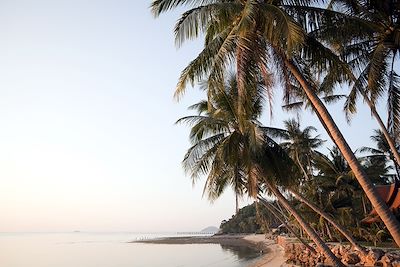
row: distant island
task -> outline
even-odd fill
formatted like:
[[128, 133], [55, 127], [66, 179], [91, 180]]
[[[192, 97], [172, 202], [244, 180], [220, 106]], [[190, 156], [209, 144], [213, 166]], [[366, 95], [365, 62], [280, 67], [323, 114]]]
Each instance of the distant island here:
[[205, 233], [215, 233], [219, 232], [220, 229], [218, 227], [212, 226], [208, 226], [210, 227], [207, 227], [201, 230], [200, 232]]

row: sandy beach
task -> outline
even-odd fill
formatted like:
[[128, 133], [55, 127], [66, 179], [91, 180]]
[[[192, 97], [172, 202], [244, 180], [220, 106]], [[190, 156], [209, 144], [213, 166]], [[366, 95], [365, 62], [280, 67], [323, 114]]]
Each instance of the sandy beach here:
[[176, 237], [164, 238], [149, 240], [133, 241], [141, 243], [162, 244], [211, 244], [209, 243], [236, 246], [247, 246], [259, 251], [263, 251], [263, 255], [255, 262], [248, 267], [279, 267], [288, 266], [284, 257], [284, 253], [283, 248], [277, 244], [272, 240], [265, 238], [265, 235], [261, 234], [252, 234], [250, 235], [218, 235], [207, 237]]
[[248, 267], [282, 267], [287, 266], [283, 248], [279, 245], [275, 243], [275, 241], [265, 238], [265, 236], [261, 234], [262, 235], [247, 235], [242, 239], [252, 242], [256, 244], [262, 244], [266, 250], [264, 254], [258, 261]]

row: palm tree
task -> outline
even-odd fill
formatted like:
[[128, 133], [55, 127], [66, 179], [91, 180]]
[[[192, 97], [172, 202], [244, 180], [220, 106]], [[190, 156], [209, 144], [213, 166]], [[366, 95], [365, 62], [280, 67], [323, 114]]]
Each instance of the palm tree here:
[[371, 140], [375, 142], [376, 146], [376, 148], [366, 147], [362, 147], [359, 152], [368, 152], [372, 154], [369, 157], [377, 158], [378, 160], [382, 157], [392, 161], [394, 167], [396, 172], [395, 179], [395, 180], [399, 181], [400, 177], [400, 167], [397, 163], [386, 139], [385, 138], [383, 133], [379, 130], [374, 130], [374, 134], [375, 135], [371, 136]]
[[[270, 77], [272, 66], [275, 66], [286, 87], [290, 87], [289, 80], [296, 80], [306, 95], [325, 129], [343, 154], [353, 172], [378, 214], [386, 225], [398, 245], [400, 245], [400, 225], [377, 192], [373, 184], [368, 178], [347, 142], [321, 100], [317, 95], [317, 86], [308, 78], [306, 70], [302, 65], [301, 57], [310, 56], [310, 60], [315, 66], [328, 73], [327, 77], [330, 82], [344, 80], [349, 74], [346, 67], [337, 60], [337, 56], [331, 52], [314, 38], [306, 32], [303, 26], [309, 20], [303, 20], [303, 24], [298, 23], [295, 19], [305, 19], [307, 11], [318, 9], [300, 0], [288, 1], [226, 0], [206, 0], [197, 2], [184, 0], [154, 0], [151, 7], [155, 16], [180, 6], [190, 6], [189, 10], [182, 15], [175, 28], [176, 38], [178, 45], [182, 44], [185, 40], [195, 38], [205, 33], [205, 46], [198, 56], [183, 70], [176, 89], [176, 96], [179, 98], [185, 90], [187, 83], [194, 83], [208, 76], [211, 82], [216, 82], [223, 79], [224, 69], [235, 60], [236, 65], [239, 102], [248, 102], [245, 85], [252, 77], [260, 74], [264, 77]], [[330, 67], [327, 72], [326, 66]]]
[[250, 172], [250, 176], [254, 175], [258, 177], [257, 179], [264, 185], [267, 191], [271, 192], [284, 207], [296, 220], [303, 230], [304, 229], [320, 250], [324, 253], [327, 258], [331, 260], [332, 264], [336, 266], [344, 266], [342, 262], [334, 255], [327, 245], [323, 242], [321, 238], [309, 224], [305, 220], [289, 201], [284, 196], [279, 189], [280, 186], [287, 188], [292, 181], [289, 177], [293, 177], [292, 175], [296, 172], [289, 166], [295, 166], [286, 153], [278, 144], [272, 141], [268, 141], [264, 145], [260, 153], [256, 154], [256, 158], [254, 161], [254, 166]]
[[315, 151], [324, 143], [324, 140], [320, 139], [318, 135], [313, 138], [312, 133], [317, 130], [311, 126], [306, 127], [302, 130], [298, 121], [292, 119], [290, 120], [284, 121], [284, 129], [271, 128], [267, 128], [268, 132], [281, 140], [280, 144], [287, 152], [302, 171], [306, 182], [300, 186], [297, 186], [297, 189], [293, 188], [288, 189], [289, 191], [296, 199], [305, 204], [315, 212], [332, 224], [338, 231], [344, 235], [355, 248], [365, 254], [365, 249], [359, 245], [357, 241], [353, 237], [345, 228], [336, 222], [334, 218], [314, 204], [309, 200], [301, 195], [299, 192], [305, 190], [304, 186], [311, 187], [315, 184], [312, 178], [314, 172], [313, 170], [314, 158], [320, 154]]
[[366, 252], [365, 248], [360, 245], [351, 234], [330, 215], [317, 206], [307, 199], [295, 191], [294, 190], [290, 190], [290, 192], [296, 199], [305, 204], [314, 211], [326, 220], [336, 228], [356, 249], [364, 254], [366, 254]]
[[312, 137], [312, 132], [316, 131], [316, 127], [309, 126], [301, 130], [299, 120], [291, 119], [284, 121], [284, 129], [280, 129], [276, 128], [268, 127], [266, 129], [272, 136], [277, 138], [281, 141], [280, 146], [284, 148], [291, 158], [295, 161], [297, 165], [301, 170], [303, 174], [305, 181], [310, 181], [313, 174], [312, 165], [312, 159], [315, 153], [314, 152], [317, 148], [321, 146], [325, 141], [319, 138], [319, 135]]
[[[287, 160], [291, 160], [283, 150], [270, 138], [266, 134], [257, 119], [260, 116], [263, 98], [261, 92], [265, 91], [261, 86], [246, 89], [250, 95], [246, 106], [239, 108], [239, 95], [235, 76], [230, 78], [226, 84], [214, 90], [213, 97], [206, 101], [191, 107], [202, 111], [200, 115], [185, 117], [177, 121], [189, 123], [192, 127], [190, 135], [192, 144], [185, 156], [183, 163], [184, 169], [189, 172], [194, 182], [202, 175], [207, 175], [204, 191], [211, 200], [218, 198], [229, 184], [239, 184], [241, 189], [245, 187], [248, 194], [252, 197], [256, 198], [263, 183], [270, 190], [294, 217], [328, 258], [338, 266], [343, 266], [318, 235], [305, 221], [301, 216], [287, 201], [274, 184], [277, 178], [280, 183], [288, 183], [290, 169]], [[235, 181], [239, 176], [241, 180]]]
[[[360, 94], [370, 108], [372, 116], [376, 119], [387, 143], [392, 151], [394, 159], [400, 164], [400, 155], [398, 151], [398, 140], [394, 140], [399, 133], [400, 129], [400, 83], [398, 74], [394, 70], [394, 64], [400, 48], [400, 43], [397, 37], [400, 33], [399, 7], [394, 0], [370, 1], [362, 0], [356, 1], [350, 0], [340, 1], [340, 11], [347, 19], [343, 20], [339, 23], [334, 22], [325, 24], [320, 35], [329, 35], [328, 40], [332, 42], [344, 59], [348, 61], [354, 72], [357, 77], [354, 82], [348, 98], [345, 104], [345, 109], [348, 119], [352, 113], [356, 113], [356, 102]], [[386, 126], [376, 108], [376, 101], [383, 96], [385, 92], [387, 93], [388, 121]], [[331, 1], [331, 7], [334, 8], [336, 0]], [[350, 26], [353, 30], [348, 30]]]
[[[299, 82], [303, 88], [308, 88], [306, 93], [316, 112], [319, 117], [322, 124], [341, 152], [344, 158], [348, 163], [355, 177], [373, 206], [391, 234], [398, 246], [400, 246], [400, 225], [396, 218], [379, 195], [374, 185], [368, 177], [364, 170], [341, 133], [339, 129], [328, 112], [326, 108], [312, 91], [312, 88], [305, 79], [301, 80], [302, 73], [298, 69], [289, 67], [291, 71], [300, 77]], [[313, 104], [317, 102], [317, 106]]]
[[[216, 92], [208, 101], [202, 101], [188, 108], [197, 110], [198, 115], [184, 117], [178, 120], [177, 123], [186, 123], [192, 126], [190, 135], [190, 139], [193, 144], [184, 157], [183, 164], [184, 169], [189, 172], [194, 182], [202, 175], [208, 175], [203, 192], [207, 195], [210, 200], [214, 200], [222, 194], [226, 187], [230, 185], [235, 193], [236, 197], [236, 212], [238, 212], [238, 197], [243, 195], [245, 187], [245, 174], [243, 170], [248, 163], [242, 157], [244, 153], [249, 153], [249, 145], [259, 142], [257, 134], [257, 128], [259, 124], [257, 120], [262, 111], [263, 94], [258, 93], [263, 91], [263, 87], [261, 83], [258, 84], [259, 87], [251, 97], [251, 105], [246, 113], [238, 113], [238, 96], [236, 78], [235, 74], [230, 74], [221, 91]], [[245, 122], [249, 135], [243, 135], [239, 127]], [[210, 85], [203, 82], [204, 88]]]
[[[315, 177], [316, 184], [322, 194], [326, 196], [324, 205], [333, 212], [336, 212], [340, 210], [347, 209], [352, 213], [352, 222], [347, 221], [348, 226], [357, 224], [368, 214], [364, 199], [365, 195], [359, 185], [354, 178], [354, 174], [338, 149], [334, 147], [330, 152], [329, 157], [322, 154], [315, 158], [315, 163], [318, 168], [318, 173]], [[369, 176], [374, 182], [376, 184], [386, 184], [387, 182], [386, 175], [388, 171], [385, 160], [374, 158], [372, 162], [370, 157], [366, 157], [362, 158], [359, 158]]]

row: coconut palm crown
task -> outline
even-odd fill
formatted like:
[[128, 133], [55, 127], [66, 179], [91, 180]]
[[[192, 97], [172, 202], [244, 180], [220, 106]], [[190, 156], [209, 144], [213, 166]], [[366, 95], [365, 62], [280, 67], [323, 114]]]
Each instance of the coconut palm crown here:
[[[206, 101], [202, 101], [189, 108], [197, 111], [197, 115], [184, 117], [178, 120], [177, 123], [185, 123], [191, 125], [190, 140], [192, 145], [187, 152], [183, 161], [183, 166], [185, 170], [191, 177], [194, 183], [199, 178], [206, 175], [207, 179], [204, 188], [204, 192], [210, 200], [214, 200], [220, 196], [227, 186], [231, 185], [237, 195], [243, 195], [246, 183], [249, 182], [245, 172], [249, 164], [249, 155], [262, 141], [263, 136], [260, 131], [258, 119], [262, 111], [262, 104], [264, 100], [262, 93], [265, 90], [260, 82], [256, 88], [248, 89], [252, 93], [251, 97], [251, 105], [246, 106], [244, 113], [239, 113], [237, 84], [235, 75], [231, 74], [223, 85], [218, 85], [219, 89], [211, 88], [216, 92], [210, 100]], [[210, 89], [210, 83], [203, 83], [203, 87]], [[249, 186], [246, 190], [250, 192], [254, 186]]]

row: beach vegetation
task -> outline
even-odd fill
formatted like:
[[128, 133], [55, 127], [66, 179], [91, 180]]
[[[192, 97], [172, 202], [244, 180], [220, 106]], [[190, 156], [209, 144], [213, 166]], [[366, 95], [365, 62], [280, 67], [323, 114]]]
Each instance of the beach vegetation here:
[[[362, 250], [355, 239], [367, 239], [364, 230], [376, 226], [375, 240], [390, 238], [400, 246], [400, 223], [378, 192], [376, 186], [397, 181], [399, 172], [400, 85], [393, 66], [399, 50], [398, 6], [392, 1], [331, 1], [306, 1], [206, 0], [197, 2], [184, 0], [153, 0], [151, 7], [154, 16], [182, 7], [188, 9], [182, 14], [175, 27], [176, 45], [181, 46], [187, 39], [204, 38], [204, 49], [188, 65], [182, 72], [175, 90], [175, 96], [178, 100], [185, 92], [188, 85], [199, 85], [207, 94], [207, 99], [191, 107], [199, 114], [180, 119], [177, 123], [188, 123], [191, 127], [190, 139], [192, 144], [184, 158], [183, 166], [194, 182], [205, 176], [204, 194], [211, 200], [218, 198], [226, 188], [232, 187], [237, 197], [247, 195], [255, 199], [265, 196], [276, 198], [300, 227], [299, 231], [304, 231], [336, 266], [343, 266], [322, 240], [340, 240], [342, 234], [355, 246]], [[378, 148], [360, 148], [359, 153], [371, 153], [359, 156], [352, 150], [325, 105], [346, 97], [345, 111], [349, 116], [356, 112], [356, 102], [360, 95], [367, 104], [380, 127]], [[312, 136], [316, 129], [309, 126], [301, 130], [298, 120], [285, 121], [285, 129], [266, 128], [259, 120], [263, 108], [268, 106], [272, 116], [272, 98], [276, 89], [282, 89], [284, 108], [306, 107], [312, 110], [335, 145], [327, 155], [316, 150], [325, 143], [318, 135]], [[388, 124], [384, 124], [376, 109], [377, 100], [385, 95], [388, 103]], [[362, 224], [363, 218], [373, 209], [382, 221], [377, 224], [366, 226]], [[349, 86], [348, 95], [334, 95], [335, 88], [345, 85]], [[391, 172], [392, 165], [397, 172]]]
[[269, 212], [263, 205], [259, 205], [255, 202], [252, 204], [248, 205], [241, 208], [238, 213], [234, 214], [230, 219], [222, 221], [220, 227], [221, 234], [244, 233], [265, 233], [270, 231], [271, 229], [276, 228], [281, 224], [277, 218], [271, 214]]

